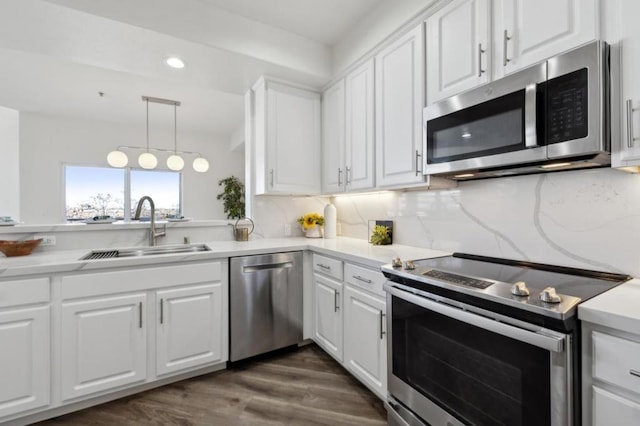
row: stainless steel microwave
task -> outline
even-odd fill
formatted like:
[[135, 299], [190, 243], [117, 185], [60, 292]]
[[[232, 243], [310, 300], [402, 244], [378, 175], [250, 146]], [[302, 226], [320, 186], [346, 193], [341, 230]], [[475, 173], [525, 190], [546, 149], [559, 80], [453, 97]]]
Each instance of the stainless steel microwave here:
[[488, 84], [428, 106], [424, 110], [424, 135], [426, 146], [426, 158], [425, 173], [461, 180], [603, 166], [610, 164], [609, 106], [610, 102], [610, 48], [604, 41], [595, 41]]

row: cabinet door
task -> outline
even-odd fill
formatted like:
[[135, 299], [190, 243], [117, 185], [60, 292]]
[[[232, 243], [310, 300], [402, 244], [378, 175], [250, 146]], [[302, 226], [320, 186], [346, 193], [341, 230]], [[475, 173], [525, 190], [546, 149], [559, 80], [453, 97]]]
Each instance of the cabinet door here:
[[44, 306], [0, 312], [0, 418], [20, 412], [48, 405], [50, 400], [49, 392], [50, 382], [50, 331], [49, 306]]
[[225, 325], [223, 318], [222, 283], [213, 284], [162, 291], [157, 291], [158, 311], [158, 321], [156, 339], [156, 370], [158, 375], [176, 372], [180, 370], [205, 364], [224, 361], [223, 356], [223, 329]]
[[344, 362], [346, 367], [357, 377], [371, 388], [380, 398], [385, 399], [387, 394], [387, 380], [386, 328], [385, 313], [386, 305], [383, 299], [365, 293], [351, 286], [347, 285], [345, 289]]
[[423, 26], [421, 25], [378, 54], [375, 58], [376, 70], [375, 74], [376, 80], [375, 94], [376, 102], [376, 180], [377, 186], [390, 186], [423, 182], [421, 157], [423, 152], [422, 135], [422, 110], [424, 106], [424, 43]]
[[535, 63], [595, 39], [598, 33], [597, 0], [498, 0], [496, 10], [495, 45], [499, 50], [495, 56], [499, 58], [502, 71], [506, 74]]
[[622, 397], [606, 391], [597, 387], [593, 386], [593, 426], [608, 426], [612, 425], [619, 426], [637, 426], [640, 421], [640, 404], [628, 400]]
[[374, 69], [372, 60], [366, 62], [347, 76], [345, 85], [346, 95], [346, 152], [345, 181], [347, 190], [357, 190], [370, 188], [374, 187]]
[[323, 118], [322, 171], [323, 193], [334, 193], [344, 191], [344, 184], [345, 180], [344, 171], [345, 161], [344, 157], [345, 147], [345, 87], [344, 80], [340, 80], [324, 92], [323, 97]]
[[315, 342], [336, 359], [342, 362], [343, 354], [343, 322], [342, 299], [342, 284], [314, 273], [314, 293], [315, 307], [314, 330], [314, 338]]
[[489, 68], [492, 49], [489, 42], [490, 38], [489, 29], [489, 0], [455, 0], [426, 20], [427, 42], [427, 105], [487, 82], [491, 73]]
[[321, 187], [321, 130], [320, 123], [321, 119], [320, 98], [319, 93], [294, 88], [279, 84], [267, 82], [267, 113], [266, 132], [267, 154], [267, 193], [307, 194], [319, 194]]
[[617, 141], [612, 140], [613, 156], [613, 166], [635, 166], [640, 164], [640, 81], [637, 77], [637, 73], [640, 68], [640, 26], [637, 21], [640, 11], [640, 3], [636, 0], [621, 0], [620, 10], [616, 12], [620, 15], [621, 47], [621, 77], [622, 123], [621, 140], [618, 153], [616, 149]]
[[146, 293], [134, 294], [62, 303], [62, 326], [61, 336], [62, 358], [62, 398], [66, 400], [146, 380], [146, 358], [147, 354], [146, 335]]

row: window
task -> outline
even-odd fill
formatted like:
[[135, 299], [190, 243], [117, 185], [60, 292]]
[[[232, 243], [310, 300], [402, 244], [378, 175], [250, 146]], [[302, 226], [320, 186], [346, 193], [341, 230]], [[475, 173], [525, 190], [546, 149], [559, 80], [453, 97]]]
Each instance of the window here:
[[[115, 219], [130, 219], [133, 215], [139, 199], [146, 194], [154, 200], [156, 210], [156, 217], [163, 218], [175, 216], [179, 216], [182, 210], [181, 205], [181, 172], [155, 171], [76, 166], [66, 165], [65, 170], [65, 197], [66, 221], [80, 221], [89, 219], [99, 216], [108, 216]], [[149, 216], [149, 205], [145, 204], [141, 216]]]

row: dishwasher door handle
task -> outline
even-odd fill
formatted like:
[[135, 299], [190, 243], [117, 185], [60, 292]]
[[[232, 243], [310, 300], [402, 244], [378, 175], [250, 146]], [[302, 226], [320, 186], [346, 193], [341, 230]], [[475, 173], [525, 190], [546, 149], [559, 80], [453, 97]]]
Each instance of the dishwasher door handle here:
[[263, 264], [257, 265], [243, 266], [242, 271], [244, 273], [248, 273], [260, 271], [265, 270], [282, 269], [293, 268], [293, 262], [280, 262], [282, 263], [277, 263]]

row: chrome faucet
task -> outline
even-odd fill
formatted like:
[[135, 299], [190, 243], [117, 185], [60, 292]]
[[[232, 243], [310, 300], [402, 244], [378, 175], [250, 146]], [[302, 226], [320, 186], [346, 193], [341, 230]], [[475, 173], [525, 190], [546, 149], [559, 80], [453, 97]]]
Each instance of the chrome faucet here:
[[144, 201], [149, 201], [150, 206], [151, 224], [149, 231], [149, 246], [157, 246], [157, 238], [161, 237], [166, 235], [166, 223], [163, 227], [163, 230], [159, 232], [156, 232], [155, 215], [155, 206], [154, 202], [151, 197], [144, 195], [146, 196], [141, 197], [138, 203], [135, 214], [134, 220], [139, 220], [142, 208]]

